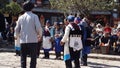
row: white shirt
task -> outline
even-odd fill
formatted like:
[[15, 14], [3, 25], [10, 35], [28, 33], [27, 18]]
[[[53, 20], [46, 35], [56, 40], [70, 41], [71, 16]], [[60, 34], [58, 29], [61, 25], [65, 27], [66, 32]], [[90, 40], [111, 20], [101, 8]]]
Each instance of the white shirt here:
[[20, 43], [37, 43], [38, 42], [38, 38], [37, 38], [39, 34], [40, 38], [42, 35], [42, 29], [38, 16], [30, 11], [28, 12], [26, 12], [18, 18], [17, 24], [15, 28], [15, 32], [14, 36], [17, 37], [20, 35]]
[[70, 29], [69, 27], [70, 25], [69, 23], [67, 27], [66, 25], [65, 32], [65, 33], [61, 41], [64, 42], [65, 42], [69, 41], [69, 37]]

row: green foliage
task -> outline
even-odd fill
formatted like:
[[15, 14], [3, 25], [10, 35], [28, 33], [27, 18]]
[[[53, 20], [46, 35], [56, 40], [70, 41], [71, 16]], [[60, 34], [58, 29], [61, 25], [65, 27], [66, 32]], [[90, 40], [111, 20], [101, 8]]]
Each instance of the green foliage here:
[[8, 0], [0, 0], [0, 12], [4, 13], [13, 14], [11, 15], [16, 15], [20, 12], [22, 11], [22, 10], [19, 4], [16, 3], [18, 2], [10, 2], [10, 4]]
[[16, 2], [13, 2], [9, 3], [7, 6], [6, 4], [5, 12], [9, 13], [13, 15], [16, 15], [22, 11], [22, 9], [19, 4], [16, 3]]
[[89, 11], [98, 10], [104, 10], [104, 11], [108, 10], [112, 10], [114, 8], [114, 4], [113, 0], [50, 0], [51, 5], [52, 9], [57, 9], [61, 10], [65, 12], [78, 12], [85, 15], [90, 13], [89, 12]]
[[9, 14], [11, 11], [11, 7], [7, 5], [6, 5], [4, 9], [3, 8], [3, 12]]
[[8, 0], [0, 0], [0, 9], [4, 7], [5, 7], [5, 5], [9, 3]]
[[7, 3], [8, 4], [9, 3], [8, 0], [0, 0], [0, 12], [3, 13], [4, 11], [4, 9]]

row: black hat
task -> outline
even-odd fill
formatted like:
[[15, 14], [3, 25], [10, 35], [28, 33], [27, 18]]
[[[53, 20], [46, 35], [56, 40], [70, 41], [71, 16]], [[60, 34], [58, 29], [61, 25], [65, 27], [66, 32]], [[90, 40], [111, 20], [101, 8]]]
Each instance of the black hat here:
[[30, 11], [34, 8], [34, 4], [32, 2], [28, 1], [24, 2], [23, 6], [23, 10], [26, 11]]

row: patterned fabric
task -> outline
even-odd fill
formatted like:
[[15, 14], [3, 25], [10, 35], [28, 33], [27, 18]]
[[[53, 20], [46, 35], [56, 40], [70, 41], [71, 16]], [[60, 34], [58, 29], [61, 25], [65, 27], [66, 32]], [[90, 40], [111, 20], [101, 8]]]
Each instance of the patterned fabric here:
[[76, 24], [75, 23], [71, 23], [70, 29], [69, 40], [69, 46], [73, 48], [74, 51], [79, 50], [81, 50], [83, 46], [82, 43], [81, 36], [82, 38], [82, 32], [81, 27], [80, 27]]
[[[71, 59], [72, 59], [70, 52], [70, 51], [69, 47], [70, 49], [69, 45], [69, 41], [70, 35], [74, 34], [76, 34], [74, 33], [82, 35], [82, 31], [79, 31], [71, 32], [71, 34], [70, 33], [71, 28], [70, 30], [71, 24], [71, 22], [67, 27], [66, 25], [65, 32], [65, 33], [61, 41], [64, 42], [65, 42], [64, 47], [64, 61]], [[81, 30], [79, 29], [81, 28], [77, 27], [78, 30]], [[80, 52], [79, 55], [80, 57]], [[76, 29], [76, 28], [75, 27], [75, 29]], [[74, 29], [73, 28], [73, 30], [74, 30]], [[79, 33], [79, 32], [80, 32], [81, 33]]]

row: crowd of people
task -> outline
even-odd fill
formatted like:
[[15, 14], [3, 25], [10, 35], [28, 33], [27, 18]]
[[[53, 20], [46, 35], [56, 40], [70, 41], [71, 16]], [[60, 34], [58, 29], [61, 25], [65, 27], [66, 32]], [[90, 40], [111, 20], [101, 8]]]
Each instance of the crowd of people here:
[[[82, 64], [83, 65], [87, 66], [87, 59], [89, 52], [90, 54], [91, 49], [98, 49], [102, 47], [103, 46], [108, 46], [108, 52], [109, 54], [110, 50], [114, 51], [119, 54], [120, 52], [120, 24], [114, 24], [114, 26], [112, 28], [107, 22], [105, 26], [103, 26], [99, 23], [93, 23], [90, 18], [90, 17], [85, 16], [82, 18], [79, 16], [70, 15], [66, 18], [65, 18], [63, 22], [54, 22], [54, 24], [52, 26], [49, 19], [45, 21], [45, 25], [42, 29], [39, 19], [37, 15], [31, 12], [32, 8], [34, 7], [31, 3], [27, 2], [26, 2], [23, 7], [23, 8], [25, 11], [25, 13], [23, 13], [17, 18], [13, 19], [13, 21], [11, 25], [10, 26], [7, 22], [6, 25], [5, 30], [0, 32], [0, 37], [1, 35], [3, 39], [8, 41], [8, 44], [13, 45], [15, 45], [16, 55], [21, 55], [21, 66], [22, 68], [26, 68], [26, 58], [28, 54], [31, 58], [31, 63], [30, 68], [36, 68], [36, 58], [39, 57], [39, 50], [42, 49], [43, 49], [44, 53], [44, 59], [49, 59], [50, 57], [49, 51], [54, 50], [55, 52], [56, 58], [54, 59], [61, 59], [61, 52], [65, 53], [64, 54], [63, 57], [65, 62], [66, 68], [72, 68], [72, 62], [73, 60], [75, 64], [75, 68], [80, 68], [80, 63], [79, 59], [81, 58]], [[12, 43], [16, 42], [15, 43], [15, 44]], [[1, 17], [0, 19], [1, 21]]]
[[91, 31], [93, 31], [91, 37], [95, 38], [94, 39], [94, 40], [91, 45], [95, 48], [98, 48], [102, 46], [108, 46], [108, 52], [106, 53], [110, 53], [110, 51], [113, 51], [117, 53], [115, 54], [119, 54], [120, 53], [119, 49], [120, 51], [119, 46], [120, 48], [119, 44], [120, 45], [119, 41], [120, 43], [119, 39], [120, 35], [119, 36], [120, 28], [120, 24], [114, 24], [114, 26], [112, 27], [108, 24], [110, 23], [106, 23], [105, 27], [104, 25], [103, 27], [102, 25], [98, 23], [97, 26], [96, 24], [94, 28], [93, 26], [93, 30]]

